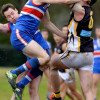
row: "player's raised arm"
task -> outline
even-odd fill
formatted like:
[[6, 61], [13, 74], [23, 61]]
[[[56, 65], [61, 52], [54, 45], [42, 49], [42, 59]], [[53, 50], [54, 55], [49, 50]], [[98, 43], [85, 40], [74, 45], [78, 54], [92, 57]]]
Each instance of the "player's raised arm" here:
[[10, 32], [9, 29], [8, 24], [1, 24], [0, 22], [0, 33], [9, 33]]
[[42, 20], [43, 23], [45, 27], [53, 33], [54, 33], [59, 36], [65, 39], [67, 37], [62, 33], [63, 32], [59, 30], [50, 20], [49, 12], [47, 11]]
[[39, 3], [43, 3], [56, 4], [69, 4], [79, 2], [83, 0], [33, 0], [33, 2], [37, 3], [41, 2]]

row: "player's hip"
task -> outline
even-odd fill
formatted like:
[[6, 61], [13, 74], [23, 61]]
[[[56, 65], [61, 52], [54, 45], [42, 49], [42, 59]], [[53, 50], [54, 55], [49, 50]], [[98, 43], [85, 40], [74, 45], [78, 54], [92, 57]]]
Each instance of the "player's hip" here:
[[73, 68], [77, 69], [82, 67], [87, 66], [93, 65], [94, 60], [93, 57], [93, 53], [91, 52], [80, 53], [68, 51], [67, 51], [62, 54], [60, 56], [61, 61], [68, 67], [71, 68]]

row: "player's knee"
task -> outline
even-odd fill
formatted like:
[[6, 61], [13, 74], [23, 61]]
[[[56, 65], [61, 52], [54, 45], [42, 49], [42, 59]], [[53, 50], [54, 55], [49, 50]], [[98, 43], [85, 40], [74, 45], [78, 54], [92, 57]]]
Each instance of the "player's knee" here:
[[34, 97], [34, 96], [38, 95], [38, 89], [35, 87], [29, 87], [29, 91], [30, 97]]
[[93, 90], [92, 89], [90, 86], [87, 86], [83, 88], [83, 94], [86, 95]]
[[43, 59], [43, 65], [47, 64], [48, 62], [49, 64], [50, 59], [49, 55], [45, 55]]
[[98, 81], [94, 81], [93, 84], [94, 86], [98, 86]]
[[46, 63], [49, 63], [50, 59], [50, 56], [48, 55], [45, 57]]
[[51, 60], [50, 65], [51, 69], [56, 69], [57, 68], [57, 64], [58, 62], [56, 57], [53, 57]]

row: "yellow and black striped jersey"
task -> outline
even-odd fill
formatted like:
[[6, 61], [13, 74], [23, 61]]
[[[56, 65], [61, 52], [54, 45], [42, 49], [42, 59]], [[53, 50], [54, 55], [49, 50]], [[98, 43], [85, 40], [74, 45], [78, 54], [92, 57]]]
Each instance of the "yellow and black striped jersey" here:
[[76, 21], [74, 18], [74, 13], [72, 12], [68, 25], [68, 32], [67, 39], [68, 37], [67, 42], [67, 50], [78, 52], [93, 52], [94, 48], [93, 50], [93, 40], [91, 36], [93, 25], [93, 11], [91, 7], [83, 6], [85, 10], [85, 14], [82, 20], [80, 21]]

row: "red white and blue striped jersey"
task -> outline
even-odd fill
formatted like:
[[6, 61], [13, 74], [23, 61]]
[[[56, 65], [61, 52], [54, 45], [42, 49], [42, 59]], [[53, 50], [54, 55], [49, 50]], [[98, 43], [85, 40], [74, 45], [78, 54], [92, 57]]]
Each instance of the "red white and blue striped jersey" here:
[[33, 33], [34, 34], [38, 28], [40, 21], [43, 17], [46, 12], [46, 11], [50, 5], [51, 4], [45, 4], [47, 3], [40, 5], [33, 4], [35, 3], [31, 0], [28, 0], [28, 1], [23, 8], [21, 12], [20, 16], [17, 21], [15, 28], [19, 29], [20, 30], [24, 31], [28, 33]]
[[100, 63], [100, 47], [99, 40], [97, 39], [95, 40], [94, 41], [94, 63], [97, 63], [95, 64]]

